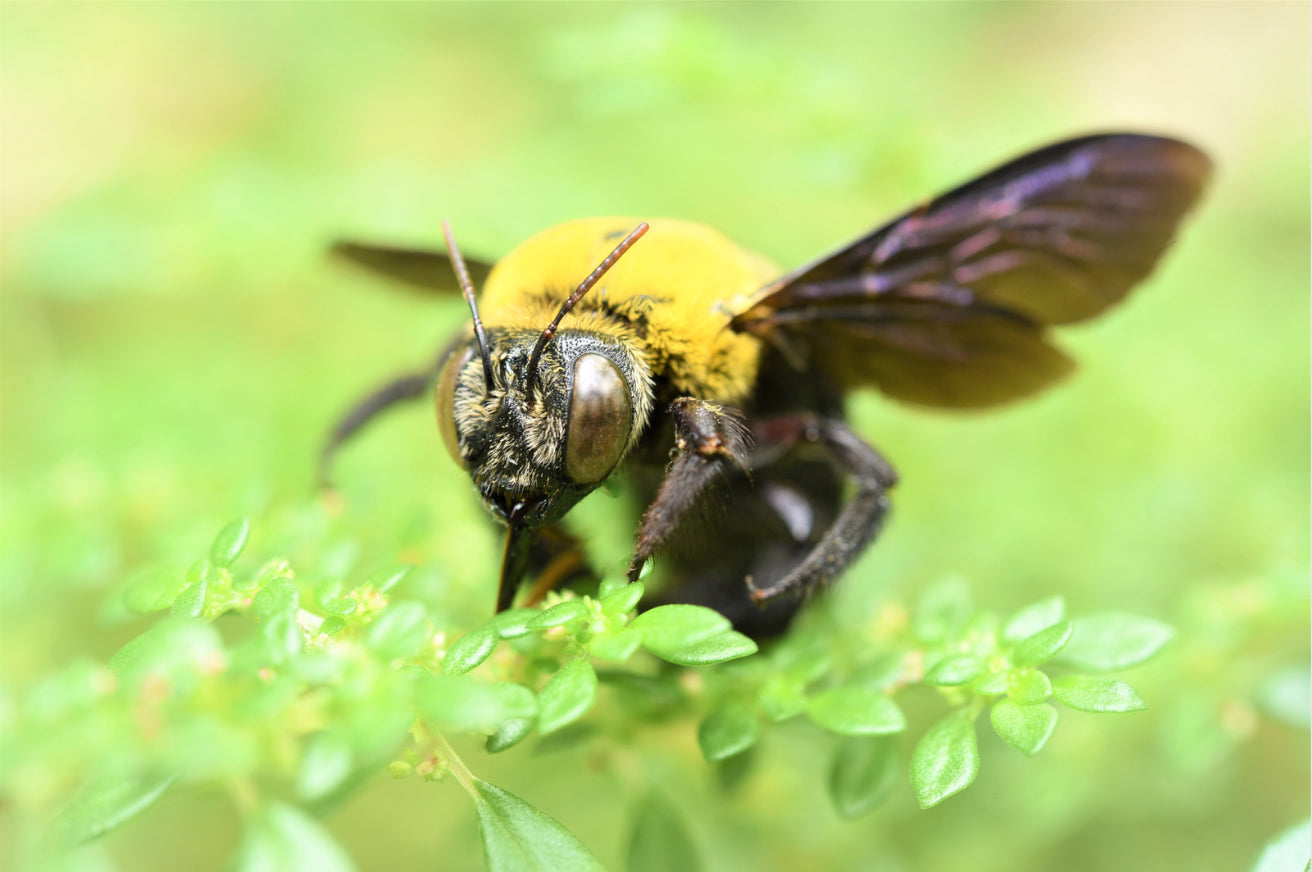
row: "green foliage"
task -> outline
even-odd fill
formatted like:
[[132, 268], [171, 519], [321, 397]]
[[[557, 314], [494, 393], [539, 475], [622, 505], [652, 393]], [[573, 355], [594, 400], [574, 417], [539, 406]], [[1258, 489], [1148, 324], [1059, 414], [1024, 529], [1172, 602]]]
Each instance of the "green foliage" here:
[[[665, 605], [638, 614], [642, 583], [604, 585], [599, 598], [553, 593], [540, 608], [517, 608], [457, 634], [420, 599], [390, 599], [407, 574], [393, 567], [359, 584], [302, 578], [283, 557], [249, 568], [236, 558], [252, 527], [245, 520], [228, 525], [180, 583], [154, 577], [129, 587], [123, 597], [167, 613], [109, 660], [115, 683], [77, 700], [81, 717], [102, 720], [109, 739], [94, 750], [93, 779], [65, 806], [55, 827], [69, 845], [95, 839], [152, 805], [174, 784], [226, 783], [241, 800], [246, 822], [235, 868], [276, 868], [313, 861], [317, 868], [351, 868], [349, 859], [308, 811], [339, 802], [374, 771], [441, 781], [453, 772], [474, 798], [490, 869], [596, 868], [586, 849], [554, 819], [473, 774], [446, 735], [478, 735], [488, 753], [506, 752], [533, 736], [562, 736], [591, 717], [606, 686], [624, 697], [606, 708], [614, 730], [627, 735], [648, 721], [695, 716], [697, 742], [706, 761], [730, 761], [740, 779], [768, 725], [805, 715], [817, 729], [840, 736], [826, 785], [838, 815], [849, 818], [868, 813], [898, 791], [897, 735], [912, 728], [897, 699], [918, 687], [937, 691], [948, 710], [915, 741], [908, 770], [916, 799], [927, 809], [972, 784], [981, 768], [975, 723], [984, 706], [999, 737], [1030, 757], [1043, 748], [1059, 718], [1048, 697], [1082, 711], [1133, 711], [1145, 706], [1128, 684], [1073, 672], [1051, 679], [1039, 667], [1078, 643], [1075, 661], [1084, 667], [1141, 662], [1157, 653], [1171, 636], [1161, 625], [1124, 615], [1067, 621], [1060, 599], [1037, 603], [1006, 619], [973, 610], [960, 580], [932, 587], [920, 598], [925, 617], [893, 610], [864, 633], [834, 638], [820, 620], [805, 620], [763, 654], [716, 612], [692, 605]], [[692, 841], [680, 836], [666, 850], [657, 834], [677, 825], [674, 817], [659, 817], [635, 830], [630, 852], [636, 864], [653, 869], [690, 855]], [[141, 747], [133, 737], [143, 711], [165, 741]], [[248, 624], [249, 632], [219, 632], [219, 617]], [[631, 666], [599, 675], [592, 658]], [[271, 790], [258, 775], [281, 772], [284, 788]], [[691, 686], [679, 676], [695, 667], [701, 680]], [[26, 714], [33, 729], [43, 720], [36, 708]]]

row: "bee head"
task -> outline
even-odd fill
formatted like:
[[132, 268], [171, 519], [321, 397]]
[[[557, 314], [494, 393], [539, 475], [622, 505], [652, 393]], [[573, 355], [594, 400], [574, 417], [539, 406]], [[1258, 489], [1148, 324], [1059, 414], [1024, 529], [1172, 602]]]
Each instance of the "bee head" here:
[[453, 458], [468, 471], [489, 511], [513, 529], [533, 530], [555, 522], [613, 471], [641, 436], [653, 403], [649, 370], [640, 356], [620, 338], [593, 330], [558, 329], [561, 319], [646, 229], [643, 223], [570, 295], [552, 322], [541, 332], [521, 329], [483, 328], [460, 257], [448, 235], [448, 245], [473, 315], [474, 337], [450, 353], [439, 374], [436, 396], [437, 413], [444, 441]]

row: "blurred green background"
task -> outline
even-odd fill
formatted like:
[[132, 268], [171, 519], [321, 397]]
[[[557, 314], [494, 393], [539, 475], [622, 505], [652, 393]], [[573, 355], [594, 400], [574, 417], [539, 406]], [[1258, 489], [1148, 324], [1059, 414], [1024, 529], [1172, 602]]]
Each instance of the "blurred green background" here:
[[[194, 559], [226, 519], [251, 514], [258, 553], [363, 566], [404, 558], [422, 567], [410, 590], [457, 625], [480, 621], [493, 590], [498, 542], [461, 473], [446, 459], [426, 405], [386, 420], [342, 456], [343, 514], [324, 513], [311, 492], [315, 450], [333, 416], [383, 377], [424, 362], [465, 317], [461, 306], [399, 294], [322, 256], [338, 234], [433, 246], [448, 216], [468, 253], [496, 257], [536, 230], [576, 216], [617, 213], [704, 221], [788, 267], [847, 240], [914, 202], [1019, 153], [1065, 136], [1115, 128], [1172, 134], [1194, 141], [1217, 160], [1214, 187], [1153, 280], [1114, 314], [1062, 337], [1083, 368], [1059, 391], [986, 416], [928, 414], [862, 395], [852, 414], [902, 472], [893, 524], [827, 605], [857, 616], [953, 572], [966, 577], [980, 603], [1003, 611], [1060, 592], [1076, 614], [1111, 609], [1153, 615], [1180, 631], [1168, 654], [1128, 676], [1150, 705], [1143, 715], [1065, 717], [1047, 751], [1029, 762], [988, 736], [979, 782], [932, 812], [917, 811], [909, 789], [867, 819], [839, 822], [823, 793], [824, 749], [807, 730], [775, 730], [751, 779], [726, 795], [697, 757], [690, 723], [634, 735], [653, 775], [675, 786], [712, 869], [811, 870], [1239, 869], [1251, 863], [1262, 841], [1308, 813], [1306, 709], [1289, 710], [1290, 687], [1307, 689], [1309, 523], [1309, 12], [1306, 4], [79, 4], [6, 4], [0, 27], [0, 590], [5, 713], [38, 677], [81, 656], [103, 660], [147, 623], [116, 610], [109, 592], [135, 573]], [[481, 869], [473, 810], [453, 786], [379, 779], [330, 820], [363, 869]], [[583, 750], [474, 759], [479, 771], [560, 818], [609, 866], [618, 866], [632, 778]], [[123, 869], [221, 868], [236, 836], [236, 816], [221, 793], [187, 791], [107, 840], [99, 859]], [[624, 529], [591, 535], [602, 561], [623, 557]], [[13, 837], [12, 804], [4, 805], [0, 838]]]

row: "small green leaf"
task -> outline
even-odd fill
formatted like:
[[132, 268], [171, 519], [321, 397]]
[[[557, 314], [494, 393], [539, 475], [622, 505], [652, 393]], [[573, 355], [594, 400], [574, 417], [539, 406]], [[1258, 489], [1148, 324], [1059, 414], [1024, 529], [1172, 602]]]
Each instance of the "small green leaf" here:
[[497, 615], [484, 626], [495, 631], [501, 639], [513, 639], [528, 635], [531, 631], [527, 624], [542, 613], [536, 609], [520, 607], [510, 609]]
[[1064, 675], [1054, 680], [1054, 695], [1060, 702], [1073, 709], [1089, 712], [1127, 712], [1147, 709], [1146, 705], [1136, 692], [1123, 681], [1075, 675]]
[[661, 657], [666, 652], [679, 651], [720, 635], [730, 629], [730, 622], [723, 615], [709, 608], [685, 604], [676, 604], [656, 607], [639, 615], [630, 626], [642, 632], [644, 647]]
[[421, 602], [414, 601], [398, 601], [381, 613], [365, 628], [364, 639], [366, 646], [383, 659], [395, 659], [411, 656], [429, 644], [432, 636], [426, 610]]
[[986, 668], [984, 661], [977, 657], [969, 655], [956, 655], [941, 659], [925, 674], [924, 683], [934, 686], [958, 686], [966, 684], [983, 674]]
[[83, 787], [60, 812], [53, 822], [51, 831], [56, 841], [67, 846], [82, 844], [98, 838], [134, 817], [154, 804], [175, 780], [175, 776], [148, 778], [106, 778]]
[[601, 599], [600, 604], [603, 613], [610, 616], [625, 614], [633, 610], [637, 605], [644, 593], [644, 585], [640, 582], [634, 582], [611, 592]]
[[344, 851], [316, 821], [297, 808], [275, 802], [268, 802], [249, 820], [240, 846], [231, 868], [236, 872], [280, 872], [291, 869], [312, 869], [316, 872], [353, 872], [356, 867]]
[[888, 797], [897, 781], [898, 770], [895, 740], [888, 737], [848, 737], [840, 744], [830, 769], [829, 793], [836, 809], [843, 818], [850, 820], [860, 817], [872, 810]]
[[558, 822], [514, 795], [481, 780], [474, 780], [475, 801], [482, 834], [487, 865], [490, 872], [605, 872], [577, 838]]
[[332, 636], [344, 629], [346, 625], [346, 621], [341, 616], [330, 616], [325, 618], [320, 627], [319, 631], [325, 635]]
[[1002, 640], [1008, 644], [1014, 644], [1065, 619], [1066, 608], [1064, 599], [1058, 595], [1032, 604], [1018, 611], [1005, 622], [1002, 629]]
[[599, 585], [597, 595], [598, 600], [604, 599], [617, 591], [627, 587], [629, 583], [626, 576], [609, 576], [602, 579]]
[[354, 597], [348, 596], [342, 596], [342, 597], [331, 599], [323, 604], [323, 608], [326, 613], [333, 616], [347, 617], [355, 613], [358, 609], [359, 603]]
[[1145, 662], [1159, 652], [1172, 638], [1173, 630], [1165, 624], [1151, 619], [1128, 615], [1108, 613], [1079, 619], [1074, 622], [1074, 634], [1070, 644], [1061, 654], [1059, 661], [1074, 668], [1096, 671], [1107, 671], [1127, 668]]
[[1019, 705], [1025, 706], [1038, 704], [1046, 700], [1052, 695], [1053, 689], [1052, 681], [1043, 671], [1032, 668], [1024, 668], [1011, 671], [1008, 675], [1010, 680], [1008, 691], [1008, 696]]
[[512, 718], [503, 722], [497, 727], [496, 731], [487, 737], [485, 747], [488, 753], [498, 753], [517, 745], [531, 733], [536, 724], [536, 718]]
[[527, 622], [526, 627], [533, 631], [541, 631], [564, 625], [573, 621], [586, 619], [589, 614], [587, 602], [582, 599], [571, 599], [559, 603], [541, 612], [535, 617]]
[[919, 599], [912, 615], [911, 630], [914, 637], [923, 643], [932, 644], [943, 642], [951, 638], [969, 617], [972, 607], [970, 592], [963, 581], [957, 578], [949, 578], [927, 588]]
[[299, 591], [294, 582], [287, 578], [277, 578], [263, 586], [256, 594], [251, 603], [251, 611], [257, 619], [266, 619], [274, 615], [293, 612], [299, 607]]
[[809, 700], [806, 707], [807, 714], [817, 725], [834, 732], [845, 735], [879, 735], [900, 732], [906, 728], [906, 720], [901, 710], [893, 700], [882, 692], [861, 686], [843, 686], [825, 690]]
[[717, 708], [709, 713], [699, 726], [697, 736], [699, 745], [705, 759], [709, 761], [719, 761], [743, 752], [755, 744], [760, 734], [760, 725], [755, 715], [746, 707], [735, 703], [728, 703]]
[[950, 714], [934, 725], [916, 745], [910, 763], [910, 778], [921, 808], [929, 808], [968, 787], [978, 774], [979, 758], [972, 713], [967, 710], [959, 710]]
[[1015, 646], [1011, 659], [1016, 666], [1037, 666], [1048, 661], [1064, 648], [1070, 640], [1073, 629], [1070, 622], [1062, 621], [1025, 638]]
[[638, 807], [627, 853], [626, 872], [701, 872], [705, 867], [684, 821], [675, 806], [661, 794], [652, 793]]
[[217, 567], [230, 567], [244, 549], [250, 534], [250, 523], [248, 519], [243, 517], [229, 523], [222, 529], [213, 541], [210, 551], [210, 558]]
[[260, 628], [261, 635], [267, 643], [265, 653], [269, 661], [275, 665], [286, 663], [297, 655], [303, 648], [305, 639], [304, 634], [296, 620], [294, 613], [284, 612], [270, 616]]
[[426, 675], [416, 682], [415, 703], [422, 717], [452, 729], [492, 734], [506, 721], [518, 718], [532, 718], [536, 715], [537, 702], [532, 692], [520, 685], [508, 683], [487, 684], [475, 681], [467, 676], [434, 675]]
[[593, 705], [597, 693], [598, 681], [595, 670], [585, 659], [575, 659], [564, 664], [548, 681], [539, 694], [539, 730], [544, 734], [550, 733], [578, 719]]
[[598, 635], [589, 639], [586, 644], [587, 650], [595, 657], [612, 662], [623, 662], [633, 655], [642, 644], [642, 634], [631, 627], [625, 627], [617, 632]]
[[500, 639], [496, 631], [485, 626], [467, 632], [449, 648], [442, 664], [443, 672], [449, 675], [459, 675], [474, 669], [489, 657]]
[[396, 564], [377, 571], [366, 579], [365, 585], [369, 586], [382, 593], [388, 592], [407, 577], [413, 571], [413, 566], [406, 564]]
[[153, 570], [136, 578], [123, 590], [122, 602], [129, 611], [142, 615], [169, 608], [188, 583], [186, 576], [175, 567], [167, 567]]
[[972, 689], [976, 694], [987, 695], [1006, 693], [1010, 690], [1012, 682], [1012, 676], [1009, 670], [987, 674], [975, 683]]
[[758, 647], [753, 640], [735, 631], [730, 630], [679, 649], [669, 650], [655, 650], [643, 640], [649, 650], [668, 662], [685, 666], [701, 666], [715, 664], [757, 653]]
[[1034, 756], [1046, 743], [1057, 723], [1058, 711], [1045, 703], [1023, 706], [1010, 699], [1002, 698], [994, 704], [990, 713], [990, 719], [996, 733], [1010, 745], [1028, 756]]
[[349, 742], [338, 733], [322, 732], [310, 738], [301, 759], [297, 781], [297, 796], [303, 800], [314, 800], [329, 794], [350, 774], [352, 765], [352, 752]]
[[196, 618], [203, 614], [207, 590], [207, 577], [201, 577], [184, 588], [174, 601], [170, 609], [170, 614], [175, 617], [184, 618]]

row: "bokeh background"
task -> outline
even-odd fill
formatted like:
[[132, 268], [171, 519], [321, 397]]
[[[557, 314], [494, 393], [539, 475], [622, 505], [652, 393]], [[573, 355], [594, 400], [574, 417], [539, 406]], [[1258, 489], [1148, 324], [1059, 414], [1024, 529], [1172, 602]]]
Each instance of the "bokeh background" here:
[[[690, 723], [632, 737], [655, 747], [712, 869], [809, 870], [1241, 869], [1269, 836], [1306, 816], [1309, 515], [1309, 9], [1305, 3], [939, 4], [7, 4], [0, 11], [0, 622], [6, 707], [43, 674], [81, 656], [102, 660], [145, 625], [116, 609], [110, 592], [135, 573], [192, 559], [231, 516], [255, 518], [254, 550], [346, 565], [408, 559], [421, 565], [411, 592], [468, 627], [490, 599], [498, 542], [422, 406], [381, 423], [341, 458], [344, 511], [330, 516], [312, 496], [313, 456], [332, 417], [381, 378], [424, 362], [465, 317], [460, 304], [406, 296], [323, 257], [335, 235], [435, 246], [448, 216], [468, 252], [494, 258], [534, 231], [572, 217], [615, 213], [700, 220], [789, 267], [848, 239], [919, 199], [1023, 151], [1069, 135], [1120, 128], [1181, 135], [1212, 153], [1219, 169], [1206, 201], [1152, 281], [1114, 314], [1064, 336], [1083, 368], [1065, 386], [1032, 402], [984, 417], [924, 413], [862, 395], [853, 417], [902, 471], [895, 521], [827, 606], [859, 614], [959, 572], [982, 604], [1003, 611], [1060, 592], [1076, 612], [1126, 610], [1172, 622], [1179, 634], [1169, 653], [1127, 676], [1151, 706], [1142, 715], [1064, 717], [1048, 749], [1031, 762], [987, 736], [978, 783], [932, 812], [917, 811], [909, 788], [867, 819], [839, 822], [823, 794], [825, 751], [806, 730], [773, 732], [751, 779], [727, 794], [697, 758]], [[474, 813], [456, 787], [379, 779], [329, 821], [364, 869], [480, 869]], [[578, 750], [477, 759], [479, 772], [561, 818], [609, 867], [620, 865], [632, 772], [615, 771]], [[173, 796], [103, 844], [104, 869], [221, 869], [237, 836], [237, 817], [219, 790]], [[624, 555], [623, 528], [588, 532], [604, 562]], [[0, 808], [0, 839], [13, 837], [12, 804]]]

